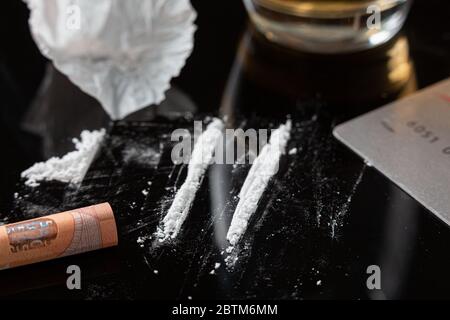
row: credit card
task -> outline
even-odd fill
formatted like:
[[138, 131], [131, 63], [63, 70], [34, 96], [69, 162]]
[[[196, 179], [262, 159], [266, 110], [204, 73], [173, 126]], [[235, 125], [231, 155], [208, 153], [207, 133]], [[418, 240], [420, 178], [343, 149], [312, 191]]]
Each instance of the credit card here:
[[450, 78], [422, 90], [413, 95], [368, 113], [338, 126], [334, 131], [334, 136], [378, 170], [448, 225], [450, 225]]

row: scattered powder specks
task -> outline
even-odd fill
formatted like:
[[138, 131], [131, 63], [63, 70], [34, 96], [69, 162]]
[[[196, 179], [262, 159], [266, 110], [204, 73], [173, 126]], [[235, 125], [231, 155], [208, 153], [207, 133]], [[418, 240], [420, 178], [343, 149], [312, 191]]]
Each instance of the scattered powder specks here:
[[82, 131], [80, 140], [75, 138], [73, 140], [76, 150], [68, 153], [61, 158], [55, 157], [51, 158], [45, 162], [37, 163], [22, 173], [21, 177], [26, 179], [25, 184], [31, 187], [39, 186], [39, 181], [46, 181], [57, 180], [65, 183], [78, 184], [82, 181], [105, 135], [105, 130], [103, 129], [96, 131]]
[[[150, 238], [152, 237], [144, 236], [140, 236], [136, 241], [142, 249], [145, 245], [145, 242], [152, 239]], [[140, 223], [142, 222], [138, 222], [138, 225], [142, 224]]]
[[228, 266], [232, 266], [238, 261], [238, 257], [235, 253], [234, 255], [230, 255], [225, 258], [225, 262], [227, 265]]
[[150, 193], [146, 190], [142, 190], [142, 194], [145, 196], [146, 196]]
[[220, 268], [221, 264], [222, 263], [215, 263], [215, 268], [216, 270]]
[[289, 155], [293, 155], [297, 154], [298, 151], [297, 148], [293, 148], [289, 151]]
[[373, 167], [373, 164], [367, 160], [365, 160], [365, 165], [368, 167]]
[[142, 244], [140, 243], [144, 243], [145, 240], [144, 237], [140, 237], [137, 239], [137, 243]]
[[161, 156], [160, 152], [154, 149], [143, 144], [132, 144], [128, 146], [123, 150], [123, 158], [124, 162], [129, 163], [133, 163], [144, 166], [158, 166]]
[[200, 188], [201, 182], [207, 169], [212, 162], [215, 148], [220, 141], [222, 137], [224, 126], [223, 122], [219, 119], [213, 119], [204, 132], [199, 136], [192, 153], [188, 168], [187, 176], [185, 181], [176, 194], [172, 204], [168, 212], [164, 218], [161, 228], [157, 231], [157, 235], [161, 242], [169, 238], [175, 238], [186, 218], [194, 200], [197, 190]]
[[153, 272], [156, 276], [157, 274], [158, 276], [159, 272], [158, 270], [154, 270]]
[[321, 280], [318, 280], [316, 283], [317, 286], [321, 286], [322, 282]]
[[137, 242], [142, 249], [144, 247], [145, 239], [146, 238], [140, 237], [137, 239]]
[[358, 187], [362, 181], [365, 172], [367, 167], [367, 163], [364, 163], [356, 181], [355, 182], [349, 195], [348, 196], [346, 201], [341, 208], [340, 212], [337, 214], [336, 218], [332, 219], [330, 225], [331, 223], [331, 237], [335, 239], [336, 233], [336, 229], [340, 224], [337, 220], [341, 221], [342, 217], [346, 215], [348, 211], [353, 198], [356, 192]]
[[227, 239], [231, 246], [227, 250], [228, 254], [238, 242], [247, 229], [249, 219], [256, 210], [259, 200], [264, 192], [272, 176], [276, 174], [278, 170], [281, 155], [286, 153], [286, 147], [289, 139], [292, 124], [289, 119], [286, 124], [282, 125], [272, 133], [269, 143], [264, 146], [260, 154], [255, 160], [247, 176], [239, 195], [239, 201], [234, 213], [227, 235]]

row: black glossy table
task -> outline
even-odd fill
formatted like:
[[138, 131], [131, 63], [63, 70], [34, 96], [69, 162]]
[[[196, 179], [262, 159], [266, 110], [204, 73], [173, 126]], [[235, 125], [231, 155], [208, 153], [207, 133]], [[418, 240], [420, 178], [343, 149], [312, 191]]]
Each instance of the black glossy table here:
[[[369, 51], [345, 55], [324, 56], [292, 51], [269, 43], [249, 25], [240, 1], [193, 1], [199, 13], [195, 49], [180, 77], [175, 79], [164, 105], [149, 107], [120, 122], [111, 123], [97, 102], [83, 94], [51, 66], [47, 67], [45, 77], [50, 80], [37, 99], [35, 93], [44, 74], [45, 62], [34, 48], [26, 28], [26, 10], [23, 4], [8, 4], [10, 14], [1, 21], [16, 31], [5, 35], [6, 45], [1, 51], [1, 135], [2, 155], [0, 199], [0, 221], [12, 222], [106, 201], [111, 202], [119, 226], [120, 244], [115, 248], [0, 272], [0, 297], [39, 299], [352, 299], [448, 298], [450, 260], [447, 249], [450, 239], [450, 229], [376, 170], [370, 167], [332, 137], [332, 129], [341, 122], [400, 98], [450, 75], [450, 30], [447, 1], [416, 1], [403, 31], [386, 45]], [[177, 128], [193, 129], [193, 119], [202, 120], [211, 115], [226, 117], [229, 128], [275, 128], [289, 117], [295, 122], [288, 149], [297, 148], [297, 153], [283, 157], [279, 171], [263, 196], [238, 249], [238, 260], [234, 266], [226, 267], [223, 251], [227, 245], [224, 235], [236, 205], [236, 197], [250, 166], [214, 165], [210, 167], [179, 237], [174, 241], [161, 245], [150, 239], [186, 173], [186, 167], [172, 165], [170, 133]], [[36, 161], [54, 155], [61, 155], [71, 149], [70, 139], [83, 129], [108, 128], [108, 137], [78, 190], [58, 182], [47, 182], [34, 189], [25, 187], [19, 173]], [[124, 159], [124, 151], [131, 146], [156, 149], [161, 155], [159, 162], [138, 163]], [[79, 265], [83, 273], [82, 290], [68, 291], [66, 285], [66, 267], [73, 264]], [[382, 290], [368, 290], [366, 283], [369, 265], [379, 265], [382, 276]]]

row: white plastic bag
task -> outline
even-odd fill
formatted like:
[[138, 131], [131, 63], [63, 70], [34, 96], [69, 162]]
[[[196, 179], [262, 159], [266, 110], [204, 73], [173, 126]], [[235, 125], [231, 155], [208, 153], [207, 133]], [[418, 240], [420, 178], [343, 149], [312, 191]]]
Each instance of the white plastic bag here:
[[31, 11], [30, 24], [33, 36], [43, 54], [53, 61], [54, 65], [82, 90], [98, 99], [112, 119], [120, 119], [131, 113], [149, 105], [158, 104], [164, 99], [166, 90], [170, 87], [170, 80], [179, 74], [193, 48], [194, 22], [196, 14], [188, 0], [26, 0]]

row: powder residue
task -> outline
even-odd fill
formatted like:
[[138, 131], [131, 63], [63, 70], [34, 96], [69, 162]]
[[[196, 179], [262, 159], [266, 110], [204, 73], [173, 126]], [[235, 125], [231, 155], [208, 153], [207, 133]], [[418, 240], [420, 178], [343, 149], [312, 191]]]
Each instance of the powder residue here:
[[227, 235], [227, 239], [231, 246], [229, 249], [235, 246], [247, 229], [249, 219], [256, 210], [259, 201], [273, 175], [277, 173], [281, 156], [286, 153], [286, 148], [290, 135], [292, 125], [289, 119], [286, 124], [282, 125], [272, 133], [269, 143], [264, 146], [259, 155], [255, 160], [247, 176], [239, 195], [239, 201], [234, 213]]
[[168, 212], [164, 218], [163, 223], [157, 233], [158, 238], [163, 241], [169, 238], [175, 239], [180, 229], [186, 218], [195, 198], [196, 192], [200, 188], [201, 182], [207, 169], [214, 159], [213, 157], [216, 146], [221, 140], [223, 133], [224, 125], [222, 120], [215, 118], [207, 127], [205, 131], [200, 135], [194, 147], [188, 167], [188, 173], [185, 181], [176, 194], [172, 204]]
[[140, 237], [139, 237], [136, 242], [138, 243], [141, 248], [142, 248], [144, 247], [145, 239], [146, 238]]
[[123, 159], [125, 163], [133, 163], [144, 166], [157, 166], [159, 163], [161, 157], [161, 153], [153, 148], [142, 144], [132, 144], [127, 146], [123, 151]]
[[25, 184], [31, 187], [35, 187], [39, 186], [41, 181], [48, 181], [57, 180], [65, 183], [78, 184], [82, 181], [105, 135], [105, 129], [89, 131], [82, 131], [80, 139], [74, 138], [73, 141], [76, 150], [68, 153], [62, 157], [54, 157], [44, 162], [37, 163], [22, 173], [21, 177], [26, 179]]
[[347, 198], [347, 199], [336, 216], [332, 219], [331, 224], [331, 237], [335, 239], [336, 233], [336, 228], [342, 225], [342, 218], [346, 215], [348, 211], [354, 195], [355, 195], [358, 187], [362, 181], [365, 172], [367, 167], [367, 163], [364, 163], [360, 172]]

